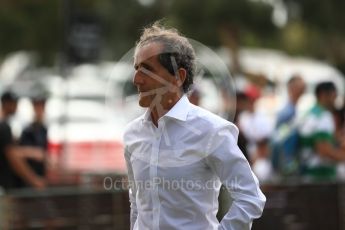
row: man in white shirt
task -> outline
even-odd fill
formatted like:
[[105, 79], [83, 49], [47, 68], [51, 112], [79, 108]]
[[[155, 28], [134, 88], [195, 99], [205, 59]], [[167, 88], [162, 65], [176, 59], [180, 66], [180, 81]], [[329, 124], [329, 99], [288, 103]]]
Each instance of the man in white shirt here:
[[[230, 229], [239, 230], [250, 229], [254, 218], [260, 218], [266, 200], [259, 187], [257, 179], [252, 172], [248, 163], [237, 145], [238, 130], [235, 125], [205, 110], [190, 103], [185, 94], [193, 82], [193, 77], [195, 70], [195, 53], [189, 41], [175, 30], [164, 28], [155, 23], [151, 28], [146, 28], [137, 44], [134, 59], [135, 74], [133, 81], [139, 92], [139, 105], [147, 108], [146, 113], [128, 124], [124, 135], [125, 151], [125, 157], [128, 169], [129, 191], [131, 206], [131, 229], [138, 230], [171, 230]], [[229, 210], [220, 223], [216, 218], [218, 207], [218, 195], [222, 182], [228, 190], [233, 201]]]

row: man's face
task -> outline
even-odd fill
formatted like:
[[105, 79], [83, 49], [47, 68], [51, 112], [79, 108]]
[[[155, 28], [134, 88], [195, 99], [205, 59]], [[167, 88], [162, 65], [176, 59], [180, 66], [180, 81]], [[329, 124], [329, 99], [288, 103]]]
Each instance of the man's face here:
[[302, 96], [305, 91], [306, 87], [306, 85], [303, 79], [301, 78], [297, 78], [299, 79], [295, 79], [293, 83], [292, 83], [288, 86], [288, 90], [290, 95], [293, 99], [297, 99], [297, 100]]
[[158, 57], [162, 50], [162, 45], [156, 42], [152, 42], [147, 44], [142, 47], [138, 48], [134, 58], [134, 64], [135, 72], [133, 82], [137, 88], [139, 93], [139, 105], [143, 107], [157, 107], [162, 106], [162, 108], [166, 108], [164, 104], [166, 98], [169, 93], [173, 93], [177, 91], [176, 81], [175, 76], [171, 75], [159, 62]]
[[12, 115], [16, 113], [17, 107], [17, 103], [18, 105], [17, 101], [6, 101], [8, 102], [4, 102], [3, 108], [5, 113], [9, 115]]
[[336, 98], [337, 96], [337, 91], [335, 90], [331, 90], [333, 91], [325, 92], [325, 94], [326, 106], [331, 109], [332, 108], [334, 107]]
[[296, 93], [298, 98], [302, 96], [305, 91], [306, 86], [304, 81], [301, 79], [297, 82], [296, 87]]
[[45, 105], [45, 101], [36, 101], [34, 102], [33, 103], [33, 107], [36, 120], [41, 121], [43, 121], [44, 117]]

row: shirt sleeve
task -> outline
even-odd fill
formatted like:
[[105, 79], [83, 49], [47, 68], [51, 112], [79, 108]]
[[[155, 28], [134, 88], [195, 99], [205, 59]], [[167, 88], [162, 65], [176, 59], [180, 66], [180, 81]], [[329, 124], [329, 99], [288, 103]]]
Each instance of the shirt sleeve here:
[[130, 230], [133, 230], [134, 228], [135, 223], [137, 219], [137, 214], [138, 214], [137, 210], [136, 199], [136, 195], [137, 191], [135, 183], [134, 178], [131, 161], [130, 160], [131, 155], [127, 148], [125, 148], [125, 159], [127, 167], [128, 173], [129, 194], [130, 208], [131, 208], [130, 215]]
[[209, 141], [208, 150], [209, 155], [205, 158], [207, 163], [220, 179], [222, 183], [227, 189], [233, 201], [231, 206], [226, 214], [220, 223], [219, 229], [226, 230], [247, 230], [251, 229], [253, 219], [259, 218], [263, 211], [266, 199], [259, 187], [258, 181], [251, 169], [248, 162], [240, 150], [237, 145], [238, 129], [233, 125], [227, 125], [216, 130]]

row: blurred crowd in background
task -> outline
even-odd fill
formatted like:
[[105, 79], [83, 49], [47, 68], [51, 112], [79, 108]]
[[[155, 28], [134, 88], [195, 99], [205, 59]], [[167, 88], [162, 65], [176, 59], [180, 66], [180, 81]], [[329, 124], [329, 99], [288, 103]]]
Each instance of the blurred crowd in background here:
[[[0, 93], [6, 97], [19, 97], [17, 113], [6, 111], [6, 102], [2, 112], [2, 120], [11, 125], [11, 133], [19, 147], [27, 143], [24, 136], [37, 119], [46, 125], [41, 127], [42, 136], [38, 142], [44, 151], [49, 166], [47, 173], [50, 183], [57, 183], [62, 175], [99, 172], [125, 174], [125, 168], [122, 153], [122, 129], [128, 121], [142, 112], [136, 103], [135, 90], [131, 84], [132, 62], [120, 58], [128, 55], [143, 27], [159, 19], [166, 25], [175, 27], [187, 36], [194, 39], [212, 49], [225, 64], [231, 75], [229, 80], [223, 78], [227, 73], [218, 72], [220, 84], [205, 71], [202, 79], [190, 94], [190, 100], [236, 123], [240, 130], [239, 145], [260, 179], [270, 181], [282, 175], [292, 177], [306, 173], [305, 160], [314, 165], [324, 165], [323, 158], [330, 158], [338, 163], [334, 174], [337, 178], [343, 177], [341, 160], [334, 156], [332, 150], [315, 150], [317, 143], [310, 143], [313, 151], [322, 153], [318, 159], [311, 159], [304, 149], [305, 142], [304, 134], [314, 128], [301, 126], [309, 110], [320, 104], [315, 91], [319, 83], [330, 81], [335, 84], [338, 95], [332, 106], [320, 106], [334, 116], [333, 123], [328, 121], [324, 131], [332, 136], [332, 145], [342, 147], [344, 78], [344, 33], [342, 21], [343, 14], [338, 12], [344, 2], [335, 0], [316, 4], [305, 1], [284, 0], [266, 1], [178, 1], [133, 0], [125, 3], [118, 1], [66, 1], [41, 2], [4, 1], [1, 8], [0, 25], [2, 29], [0, 40], [3, 45], [0, 51], [1, 58], [0, 75]], [[214, 65], [213, 58], [204, 54], [199, 57], [203, 64]], [[43, 100], [35, 102], [38, 94], [45, 95]], [[197, 9], [198, 14], [190, 14], [193, 10]], [[318, 11], [318, 16], [310, 13]]]
[[237, 98], [238, 105], [235, 121], [240, 130], [239, 141], [240, 147], [251, 164], [254, 172], [261, 181], [271, 181], [277, 179], [295, 178], [300, 178], [313, 181], [344, 179], [344, 122], [344, 110], [343, 106], [337, 107], [335, 103], [338, 95], [338, 91], [334, 82], [330, 81], [322, 81], [316, 84], [313, 93], [316, 101], [312, 104], [302, 104], [304, 110], [298, 110], [297, 106], [306, 89], [306, 83], [301, 75], [296, 74], [289, 79], [286, 86], [288, 94], [288, 98], [281, 106], [281, 107], [273, 118], [255, 108], [255, 104], [260, 98], [260, 90], [253, 85], [246, 87], [244, 91], [238, 93]]
[[[121, 179], [127, 174], [123, 157], [122, 134], [126, 123], [143, 112], [137, 103], [136, 92], [132, 84], [133, 67], [131, 61], [131, 51], [143, 27], [161, 19], [164, 24], [177, 28], [183, 34], [210, 48], [222, 61], [227, 70], [210, 77], [210, 71], [206, 69], [188, 95], [191, 102], [214, 112], [235, 123], [240, 131], [238, 143], [258, 178], [262, 183], [297, 181], [337, 181], [345, 179], [345, 40], [344, 15], [345, 0], [316, 1], [274, 0], [159, 1], [155, 0], [103, 1], [78, 0], [28, 1], [5, 0], [0, 3], [0, 85], [1, 105], [0, 128], [0, 185], [5, 193], [25, 188], [33, 188], [37, 191], [43, 191], [48, 187], [90, 185], [104, 190], [104, 178], [108, 175], [120, 175]], [[199, 56], [201, 62], [216, 69], [213, 58], [206, 54]]]
[[[142, 112], [135, 99], [125, 103], [127, 97], [133, 97], [123, 85], [128, 84], [132, 85], [132, 68], [129, 63], [121, 63], [129, 68], [112, 76], [123, 78], [125, 82], [110, 84], [108, 79], [99, 80], [96, 73], [94, 82], [87, 82], [85, 77], [75, 83], [80, 91], [86, 85], [95, 89], [100, 82], [107, 82], [99, 87], [98, 98], [89, 91], [84, 95], [78, 93], [71, 83], [75, 77], [70, 77], [68, 83], [64, 79], [59, 91], [71, 86], [74, 96], [67, 91], [60, 98], [60, 117], [56, 115], [57, 100], [47, 86], [36, 81], [31, 81], [31, 88], [25, 93], [18, 91], [19, 82], [14, 81], [2, 94], [1, 101], [2, 108], [1, 127], [1, 186], [6, 189], [22, 188], [27, 186], [42, 189], [49, 183], [54, 184], [61, 172], [74, 173], [96, 172], [125, 174], [125, 170], [121, 137], [124, 125], [130, 120]], [[319, 77], [315, 75], [312, 82], [301, 73], [296, 72], [286, 79], [273, 85], [267, 83], [260, 85], [256, 79], [252, 80], [242, 75], [232, 77], [235, 91], [229, 94], [226, 89], [218, 85], [213, 86], [216, 96], [212, 95], [212, 87], [204, 83], [208, 81], [207, 76], [196, 83], [188, 94], [192, 103], [212, 110], [237, 125], [240, 131], [238, 142], [240, 148], [248, 160], [259, 180], [267, 182], [290, 178], [299, 179], [333, 180], [345, 178], [344, 164], [345, 160], [344, 143], [344, 116], [343, 93], [344, 79], [334, 75]], [[110, 100], [105, 93], [106, 87], [121, 85], [122, 89], [116, 88], [117, 97], [110, 93]], [[84, 71], [90, 74], [91, 66], [80, 66]], [[28, 102], [21, 105], [22, 111], [16, 111], [21, 100]], [[48, 102], [50, 106], [50, 114], [45, 110]], [[118, 71], [118, 65], [114, 64], [113, 73]], [[74, 114], [88, 114], [82, 118]], [[96, 110], [99, 114], [91, 118]], [[136, 109], [130, 110], [134, 103]], [[57, 124], [61, 131], [56, 131]], [[60, 178], [56, 183], [63, 183]], [[328, 74], [332, 74], [331, 67]]]

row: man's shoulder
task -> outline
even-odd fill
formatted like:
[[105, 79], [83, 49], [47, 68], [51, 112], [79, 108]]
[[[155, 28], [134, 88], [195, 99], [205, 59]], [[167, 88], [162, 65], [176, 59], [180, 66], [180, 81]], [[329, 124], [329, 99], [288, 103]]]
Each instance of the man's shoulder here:
[[219, 129], [220, 128], [228, 126], [236, 128], [235, 124], [229, 121], [210, 111], [205, 109], [198, 106], [192, 106], [191, 109], [192, 112], [189, 119], [194, 120], [201, 122], [210, 129], [210, 131]]
[[123, 136], [123, 141], [126, 143], [128, 139], [136, 133], [140, 132], [140, 128], [142, 127], [142, 123], [144, 118], [144, 115], [142, 115], [138, 117], [131, 121], [125, 126]]
[[332, 113], [330, 111], [322, 107], [317, 104], [316, 104], [312, 107], [311, 107], [307, 113], [307, 116], [311, 117], [315, 117], [319, 118], [324, 116], [328, 116]]
[[30, 124], [26, 126], [25, 127], [22, 132], [22, 134], [24, 134], [33, 133], [34, 129], [32, 124]]
[[0, 131], [3, 132], [11, 132], [11, 130], [10, 126], [6, 121], [2, 120], [0, 122]]
[[13, 140], [11, 128], [9, 124], [5, 121], [1, 121], [0, 124], [0, 143], [3, 148], [4, 144], [5, 146], [10, 145], [13, 143]]
[[6, 120], [0, 120], [0, 124], [1, 128], [3, 126], [9, 125], [8, 124]]
[[333, 116], [331, 112], [331, 111], [328, 110], [317, 105], [315, 105], [309, 110], [304, 118], [304, 120], [310, 120], [314, 121], [314, 122], [316, 126], [322, 121], [327, 120], [325, 121], [332, 120], [333, 120]]
[[44, 124], [40, 123], [38, 123], [32, 122], [25, 126], [25, 127], [22, 132], [28, 133], [43, 132], [47, 132], [47, 128]]
[[137, 117], [129, 122], [125, 127], [125, 132], [132, 131], [130, 130], [136, 127], [140, 124], [141, 124], [143, 119], [144, 119], [144, 115], [140, 115], [142, 116]]
[[288, 103], [280, 110], [279, 111], [277, 116], [277, 120], [282, 123], [290, 121], [294, 117], [296, 109], [294, 105], [292, 103]]
[[311, 135], [315, 133], [323, 132], [327, 132], [331, 133], [334, 132], [334, 122], [333, 117], [330, 111], [324, 109], [317, 106], [313, 106], [308, 112], [304, 118], [302, 118], [302, 122], [299, 122], [300, 126], [299, 127], [299, 131], [302, 136]]

